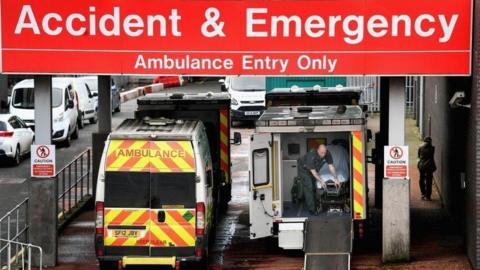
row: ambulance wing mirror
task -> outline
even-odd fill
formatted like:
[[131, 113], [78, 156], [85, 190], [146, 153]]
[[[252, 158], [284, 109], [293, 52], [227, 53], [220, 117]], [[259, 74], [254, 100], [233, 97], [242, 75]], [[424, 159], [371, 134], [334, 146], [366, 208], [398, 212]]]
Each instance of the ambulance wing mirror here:
[[241, 135], [239, 132], [234, 132], [234, 137], [232, 142], [234, 145], [238, 145], [242, 144], [242, 140]]

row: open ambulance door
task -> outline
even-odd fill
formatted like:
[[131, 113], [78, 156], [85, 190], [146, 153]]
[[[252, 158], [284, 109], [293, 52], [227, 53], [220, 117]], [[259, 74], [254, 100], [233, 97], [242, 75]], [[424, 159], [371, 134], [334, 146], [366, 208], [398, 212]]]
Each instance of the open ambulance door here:
[[250, 181], [249, 206], [250, 230], [250, 239], [256, 239], [271, 236], [272, 234], [273, 221], [272, 198], [272, 158], [271, 153], [272, 138], [271, 134], [254, 134], [252, 137], [249, 156], [249, 177]]

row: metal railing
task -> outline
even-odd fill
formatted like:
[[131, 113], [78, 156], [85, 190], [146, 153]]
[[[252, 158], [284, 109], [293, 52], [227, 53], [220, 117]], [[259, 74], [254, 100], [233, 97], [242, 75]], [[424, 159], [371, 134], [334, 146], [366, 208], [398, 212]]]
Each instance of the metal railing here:
[[56, 179], [58, 186], [58, 213], [59, 227], [61, 226], [72, 217], [81, 206], [85, 204], [92, 196], [92, 160], [91, 149], [89, 148], [77, 156], [73, 161], [68, 164], [56, 175]]
[[416, 119], [417, 115], [418, 106], [419, 98], [419, 83], [420, 77], [416, 76], [407, 76], [405, 82], [405, 95], [406, 115], [415, 119]]
[[[38, 269], [42, 270], [43, 260], [43, 251], [41, 247], [33, 245], [10, 240], [0, 239], [0, 245], [4, 245], [4, 248], [0, 250], [0, 257], [3, 256], [4, 249], [8, 251], [5, 260], [7, 265], [3, 265], [0, 262], [0, 269], [3, 270], [20, 269], [24, 270], [26, 269], [31, 270], [32, 266], [32, 249], [36, 250], [38, 254], [39, 261], [39, 265]], [[14, 246], [16, 250], [16, 254], [12, 254], [12, 246]]]
[[[2, 217], [0, 219], [0, 270], [6, 269], [10, 270], [12, 266], [16, 266], [24, 268], [25, 266], [26, 260], [28, 260], [27, 267], [31, 267], [30, 259], [31, 252], [31, 248], [41, 249], [42, 248], [28, 244], [29, 238], [28, 232], [29, 230], [29, 222], [28, 218], [29, 212], [29, 199], [26, 198], [9, 211]], [[27, 249], [27, 253], [25, 255], [25, 249]]]
[[380, 112], [380, 77], [373, 77], [363, 76], [361, 77], [347, 77], [347, 86], [358, 87], [364, 88], [360, 101], [360, 103], [364, 105], [368, 105], [369, 112]]

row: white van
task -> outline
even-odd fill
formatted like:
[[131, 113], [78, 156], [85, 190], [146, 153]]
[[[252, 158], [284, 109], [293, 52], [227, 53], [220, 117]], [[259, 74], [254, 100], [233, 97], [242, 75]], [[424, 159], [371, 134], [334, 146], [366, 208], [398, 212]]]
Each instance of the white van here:
[[265, 109], [266, 80], [264, 76], [227, 76], [224, 80], [220, 80], [222, 91], [227, 91], [231, 96], [231, 119], [240, 121], [245, 120], [257, 120]]
[[[111, 106], [112, 112], [120, 112], [121, 110], [121, 97], [119, 88], [116, 85], [113, 79], [111, 79]], [[96, 102], [98, 107], [98, 77], [96, 76], [85, 76], [78, 78], [84, 80], [87, 84], [91, 92], [95, 97]]]
[[[77, 123], [78, 111], [75, 105], [73, 87], [73, 80], [70, 78], [52, 78], [52, 141], [57, 142], [63, 142], [66, 146], [70, 146], [70, 139], [74, 139], [78, 138], [78, 127]], [[21, 118], [30, 128], [35, 129], [34, 112], [34, 83], [33, 79], [28, 79], [20, 82], [15, 85], [12, 91], [12, 96], [9, 110], [11, 114], [15, 115]]]
[[127, 119], [107, 138], [100, 165], [97, 184], [96, 203], [96, 221], [95, 246], [101, 269], [122, 269], [129, 266], [154, 266], [163, 265], [178, 269], [185, 263], [200, 263], [191, 269], [207, 269], [207, 252], [214, 226], [214, 214], [216, 207], [214, 199], [214, 175], [209, 143], [205, 127], [201, 121], [189, 121], [147, 117], [143, 119]]
[[90, 88], [86, 81], [82, 78], [74, 78], [73, 81], [73, 89], [77, 92], [78, 96], [78, 107], [79, 111], [78, 120], [78, 124], [79, 128], [84, 128], [84, 123], [87, 119], [92, 125], [96, 123], [98, 119], [97, 110], [97, 94], [92, 93]]

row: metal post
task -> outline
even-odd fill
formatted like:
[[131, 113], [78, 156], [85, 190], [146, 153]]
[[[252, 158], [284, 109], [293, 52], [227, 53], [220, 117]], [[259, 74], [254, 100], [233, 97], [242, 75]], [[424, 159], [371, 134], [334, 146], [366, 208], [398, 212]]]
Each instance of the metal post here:
[[98, 116], [99, 119], [98, 124], [98, 131], [101, 133], [109, 133], [112, 127], [111, 120], [112, 111], [111, 104], [111, 87], [110, 76], [98, 76], [98, 109], [99, 107]]
[[8, 107], [8, 90], [9, 92], [8, 85], [8, 76], [6, 75], [0, 74], [0, 113], [4, 113], [8, 112], [9, 108]]
[[96, 190], [96, 184], [101, 156], [103, 151], [105, 141], [108, 135], [111, 131], [112, 127], [111, 118], [112, 120], [111, 95], [111, 80], [110, 76], [98, 76], [98, 103], [99, 110], [98, 114], [99, 116], [98, 129], [98, 133], [92, 133], [92, 149], [94, 149], [93, 154], [93, 179], [92, 183], [93, 195], [95, 198]]
[[[383, 241], [382, 257], [384, 262], [389, 262], [408, 261], [410, 258], [410, 179], [383, 179], [383, 221], [382, 225]], [[405, 145], [405, 78], [399, 77], [394, 78], [390, 78], [390, 86], [388, 136], [388, 144], [401, 146]]]
[[[29, 235], [31, 243], [37, 246], [41, 246], [45, 252], [44, 254], [45, 258], [43, 262], [47, 266], [56, 266], [58, 245], [57, 230], [57, 210], [58, 186], [55, 178], [32, 178], [29, 182], [29, 202], [36, 207], [29, 207]], [[51, 144], [52, 126], [51, 100], [52, 86], [51, 76], [42, 75], [34, 77], [34, 86], [35, 128], [35, 144]], [[41, 256], [37, 255], [32, 258], [34, 266], [40, 266], [41, 262]]]
[[35, 144], [51, 144], [52, 122], [52, 114], [51, 110], [52, 98], [52, 87], [51, 76], [34, 76], [34, 93], [35, 123]]

